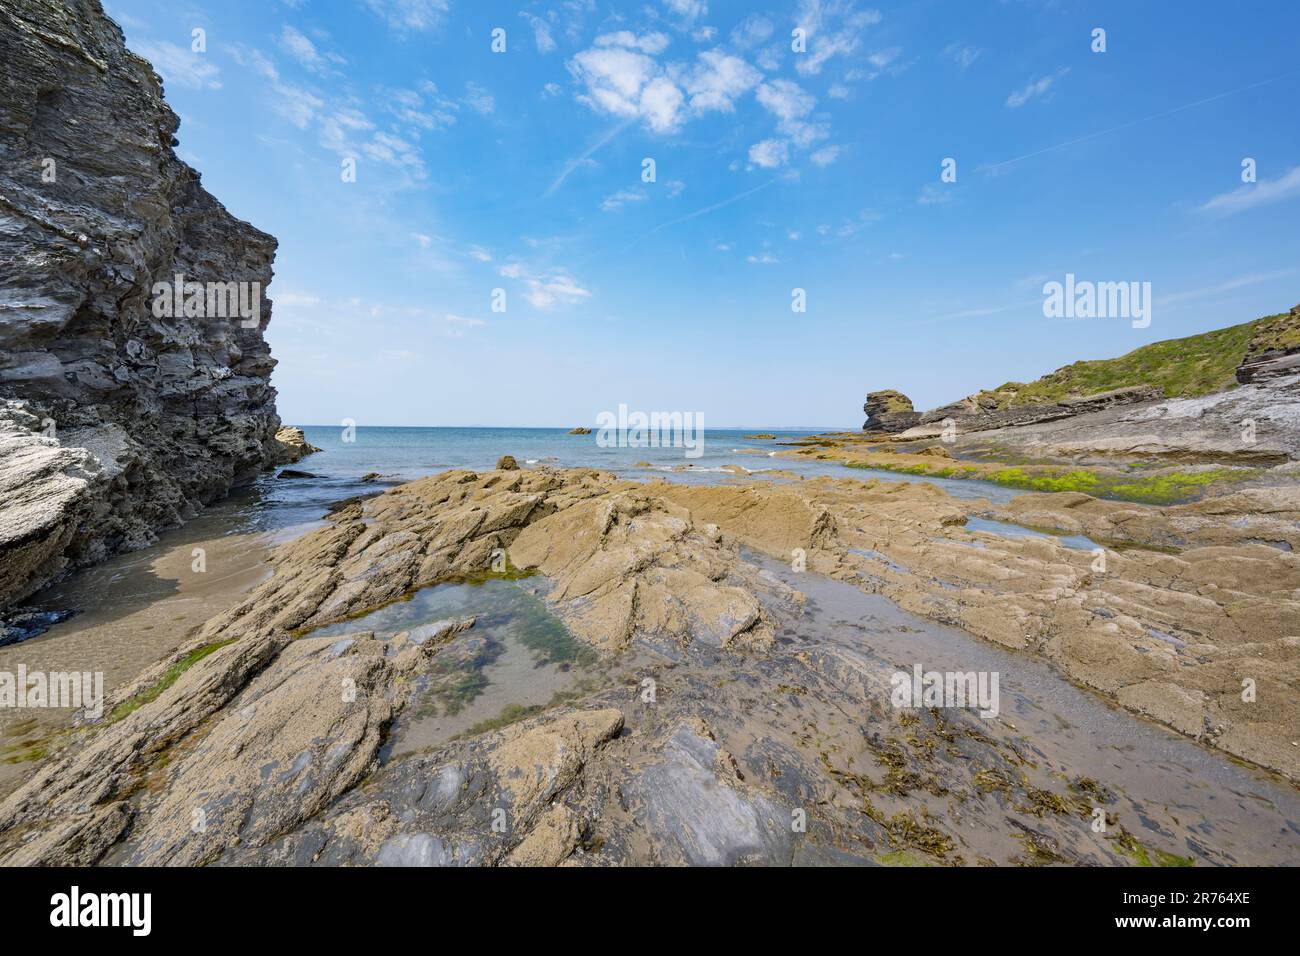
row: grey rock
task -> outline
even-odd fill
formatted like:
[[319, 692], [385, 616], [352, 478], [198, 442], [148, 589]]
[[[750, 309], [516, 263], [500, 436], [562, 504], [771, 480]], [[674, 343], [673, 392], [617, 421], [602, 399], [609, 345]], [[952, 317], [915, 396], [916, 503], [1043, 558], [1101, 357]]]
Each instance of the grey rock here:
[[[275, 460], [278, 420], [269, 376], [275, 364], [263, 335], [271, 309], [266, 295], [276, 239], [235, 218], [201, 186], [198, 174], [174, 155], [178, 118], [164, 102], [161, 81], [146, 61], [126, 50], [121, 32], [95, 0], [12, 0], [0, 11], [0, 289], [0, 608], [21, 599], [68, 571], [154, 540], [157, 530], [178, 524]], [[256, 282], [260, 296], [257, 322], [247, 328], [239, 317], [155, 317], [153, 286], [179, 275], [192, 282]]]

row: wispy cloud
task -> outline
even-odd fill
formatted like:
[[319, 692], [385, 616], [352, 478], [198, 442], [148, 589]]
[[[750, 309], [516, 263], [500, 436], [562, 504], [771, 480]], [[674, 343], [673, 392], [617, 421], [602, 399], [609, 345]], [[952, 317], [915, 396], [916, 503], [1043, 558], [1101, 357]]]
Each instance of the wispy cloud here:
[[1264, 273], [1253, 273], [1240, 276], [1209, 287], [1166, 295], [1156, 298], [1159, 304], [1166, 305], [1203, 299], [1241, 288], [1279, 280], [1293, 276], [1300, 272], [1300, 268], [1290, 268]]
[[342, 57], [332, 53], [322, 53], [312, 40], [292, 26], [286, 25], [283, 29], [279, 41], [282, 48], [303, 67], [314, 73], [323, 75], [329, 73], [334, 65], [340, 65], [346, 62]]
[[858, 10], [852, 0], [800, 0], [795, 24], [806, 32], [807, 51], [795, 57], [796, 70], [803, 75], [814, 75], [820, 73], [826, 63], [834, 57], [853, 53], [859, 46], [866, 28], [881, 21], [881, 13], [870, 9]]
[[264, 78], [271, 93], [272, 107], [300, 130], [314, 129], [320, 146], [342, 158], [364, 159], [398, 168], [405, 176], [395, 181], [401, 187], [426, 178], [426, 170], [417, 140], [420, 131], [438, 128], [455, 122], [455, 112], [460, 106], [439, 96], [431, 83], [424, 84], [425, 93], [407, 89], [384, 91], [389, 112], [396, 122], [367, 114], [359, 100], [349, 95], [331, 97], [314, 89], [285, 81], [274, 61], [259, 50], [236, 44], [226, 49], [234, 60]]
[[1069, 72], [1069, 67], [1058, 70], [1052, 74], [1036, 79], [1020, 90], [1014, 91], [1008, 96], [1005, 105], [1011, 108], [1019, 108], [1034, 99], [1047, 96], [1054, 83]]
[[927, 183], [922, 188], [916, 203], [923, 205], [936, 205], [946, 203], [952, 200], [955, 187], [951, 184]]
[[622, 190], [604, 198], [601, 204], [601, 210], [607, 212], [615, 210], [630, 202], [639, 202], [648, 200], [648, 194], [642, 190]]
[[782, 138], [765, 139], [750, 148], [749, 159], [752, 165], [771, 168], [787, 163], [791, 147], [805, 149], [830, 135], [827, 124], [808, 120], [816, 104], [816, 98], [792, 81], [785, 79], [776, 79], [762, 84], [757, 88], [756, 97], [759, 103], [777, 119], [777, 129]]
[[1216, 216], [1228, 216], [1263, 206], [1294, 199], [1300, 196], [1300, 166], [1295, 166], [1277, 178], [1245, 185], [1212, 198], [1199, 207], [1200, 212]]
[[971, 45], [962, 43], [954, 43], [943, 49], [942, 56], [946, 59], [950, 60], [964, 70], [969, 68], [982, 54], [982, 50]]
[[992, 175], [1000, 175], [1007, 167], [1024, 160], [1075, 146], [1094, 139], [1173, 115], [1244, 92], [1260, 88], [1291, 77], [1298, 72], [1294, 70], [1241, 87], [1219, 93], [1166, 110], [1134, 119], [1127, 122], [1042, 148], [1001, 162], [981, 165], [978, 171]]
[[465, 88], [465, 101], [471, 108], [482, 115], [489, 115], [495, 111], [495, 99], [487, 90], [472, 81], [467, 81]]
[[450, 8], [449, 0], [365, 0], [366, 6], [385, 21], [390, 27], [399, 32], [427, 30], [441, 23]]
[[218, 89], [222, 87], [219, 68], [211, 61], [208, 53], [198, 53], [169, 41], [132, 43], [133, 50], [148, 60], [165, 82], [195, 89]]
[[840, 154], [842, 148], [837, 145], [831, 145], [818, 150], [811, 154], [810, 159], [815, 165], [823, 167], [828, 166], [835, 162]]
[[524, 285], [523, 297], [535, 308], [545, 311], [552, 311], [561, 306], [575, 304], [590, 298], [592, 293], [581, 286], [564, 270], [537, 270], [518, 262], [511, 262], [500, 267], [498, 271], [502, 277], [519, 281]]
[[529, 23], [533, 31], [535, 45], [538, 52], [544, 54], [552, 52], [556, 49], [557, 45], [552, 33], [550, 24], [545, 20], [526, 11], [521, 11], [520, 15]]

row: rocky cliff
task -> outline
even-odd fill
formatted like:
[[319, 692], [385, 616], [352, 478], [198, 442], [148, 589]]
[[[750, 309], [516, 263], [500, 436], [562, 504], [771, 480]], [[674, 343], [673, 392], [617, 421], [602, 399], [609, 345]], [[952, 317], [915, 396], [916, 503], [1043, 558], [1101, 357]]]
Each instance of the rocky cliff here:
[[[177, 524], [275, 460], [278, 421], [269, 377], [274, 363], [263, 335], [271, 311], [266, 291], [277, 241], [228, 213], [173, 151], [178, 122], [149, 63], [126, 50], [122, 33], [95, 0], [6, 0], [0, 7], [0, 322], [0, 608], [26, 596], [66, 571], [152, 540], [157, 530]], [[162, 296], [154, 284], [180, 281], [181, 297]]]

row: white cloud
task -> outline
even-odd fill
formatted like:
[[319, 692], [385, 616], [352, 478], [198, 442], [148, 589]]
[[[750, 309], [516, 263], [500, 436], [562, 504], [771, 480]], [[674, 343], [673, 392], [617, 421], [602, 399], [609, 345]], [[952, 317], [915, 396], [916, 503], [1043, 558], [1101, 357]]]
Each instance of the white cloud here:
[[841, 152], [841, 148], [837, 145], [831, 145], [818, 150], [811, 154], [811, 159], [814, 164], [824, 167], [829, 165], [835, 162]]
[[735, 99], [751, 89], [761, 80], [761, 74], [741, 58], [716, 49], [699, 53], [693, 66], [679, 63], [661, 64], [652, 54], [664, 50], [668, 41], [663, 34], [636, 35], [627, 30], [598, 36], [594, 46], [575, 55], [567, 64], [572, 75], [584, 85], [577, 99], [596, 110], [624, 118], [641, 120], [653, 131], [663, 133], [676, 131], [686, 119], [712, 111], [732, 111]]
[[1033, 81], [1021, 90], [1014, 91], [1008, 96], [1005, 106], [1013, 108], [1018, 108], [1033, 99], [1046, 95], [1056, 81], [1068, 72], [1070, 68], [1063, 68], [1055, 73]]
[[767, 139], [751, 146], [748, 153], [748, 157], [751, 164], [765, 168], [775, 168], [787, 162], [789, 153], [788, 144], [785, 140]]
[[774, 27], [771, 20], [759, 14], [750, 14], [735, 27], [731, 34], [731, 42], [736, 46], [742, 49], [751, 49], [764, 43], [773, 35]]
[[538, 310], [551, 311], [558, 307], [576, 304], [590, 297], [592, 292], [580, 286], [563, 270], [549, 271], [534, 271], [517, 262], [502, 265], [498, 271], [501, 276], [521, 281], [525, 285], [524, 298]]
[[556, 49], [556, 43], [551, 32], [550, 25], [540, 17], [532, 16], [523, 10], [519, 15], [526, 18], [533, 30], [535, 46], [538, 52], [544, 54], [552, 52]]
[[867, 74], [869, 79], [874, 79], [888, 68], [898, 57], [901, 53], [901, 48], [893, 47], [874, 52], [867, 57], [867, 61], [875, 70]]
[[451, 313], [446, 313], [443, 320], [449, 323], [461, 325], [469, 327], [481, 327], [487, 324], [485, 320], [471, 317], [464, 317]]
[[586, 92], [579, 95], [579, 99], [598, 110], [626, 118], [643, 117], [659, 132], [675, 128], [676, 116], [669, 116], [667, 125], [655, 126], [664, 120], [651, 120], [649, 103], [642, 102], [645, 91], [658, 72], [658, 66], [652, 58], [630, 49], [615, 47], [597, 47], [580, 52], [569, 61], [569, 69], [577, 79], [585, 84]]
[[299, 129], [304, 129], [325, 105], [324, 100], [304, 88], [286, 84], [274, 84], [273, 89], [278, 96], [273, 106], [277, 111]]
[[864, 209], [855, 218], [845, 219], [837, 229], [827, 225], [820, 225], [817, 230], [820, 235], [827, 236], [833, 231], [838, 238], [849, 238], [866, 227], [880, 221], [881, 216], [872, 210]]
[[1244, 185], [1234, 190], [1215, 196], [1199, 207], [1200, 212], [1221, 216], [1231, 215], [1259, 207], [1300, 197], [1300, 166], [1295, 166], [1278, 178]]
[[717, 49], [700, 53], [696, 66], [684, 83], [692, 108], [701, 112], [712, 110], [732, 112], [734, 100], [756, 86], [762, 79], [762, 74], [740, 57], [724, 53]]
[[815, 105], [816, 99], [790, 80], [778, 79], [763, 84], [758, 88], [757, 97], [759, 102], [783, 123], [788, 123], [799, 120], [808, 115]]
[[827, 124], [808, 122], [806, 118], [812, 111], [817, 100], [791, 80], [777, 79], [761, 84], [757, 89], [756, 96], [760, 104], [776, 117], [778, 131], [786, 140], [767, 139], [750, 148], [749, 157], [752, 164], [769, 168], [787, 162], [790, 145], [804, 150], [829, 135]]
[[801, 0], [796, 18], [796, 25], [806, 30], [807, 52], [795, 56], [796, 69], [802, 74], [813, 75], [820, 73], [826, 62], [835, 56], [850, 54], [858, 48], [864, 29], [881, 21], [880, 12], [873, 10], [858, 10], [852, 0]]
[[312, 72], [319, 74], [329, 73], [329, 64], [340, 62], [342, 58], [332, 55], [322, 54], [308, 37], [293, 27], [286, 24], [282, 31], [280, 39], [280, 46], [303, 66]]
[[482, 115], [489, 115], [494, 111], [495, 107], [494, 97], [482, 87], [472, 81], [467, 81], [465, 88], [465, 102], [473, 109]]
[[629, 202], [647, 201], [648, 196], [643, 190], [623, 190], [606, 197], [601, 204], [601, 210], [607, 212], [617, 209]]
[[953, 187], [949, 184], [927, 183], [923, 187], [917, 201], [920, 205], [934, 205], [946, 203], [953, 198]]
[[493, 259], [491, 255], [484, 247], [477, 245], [470, 246], [469, 255], [478, 260], [484, 262], [489, 262]]
[[445, 128], [455, 124], [460, 104], [441, 95], [435, 84], [426, 81], [420, 85], [420, 91], [403, 88], [385, 90], [385, 98], [389, 112], [403, 123], [407, 124], [411, 131], [417, 135], [419, 130], [433, 130]]
[[258, 50], [236, 45], [228, 48], [228, 52], [239, 65], [247, 67], [266, 79], [273, 94], [272, 107], [298, 129], [306, 129], [325, 109], [327, 101], [311, 90], [282, 81], [278, 70], [273, 62]]
[[639, 36], [629, 31], [619, 31], [597, 36], [593, 44], [598, 47], [623, 47], [638, 50], [643, 53], [656, 55], [666, 49], [670, 42], [669, 38], [661, 32], [654, 32]]
[[749, 255], [746, 260], [751, 264], [778, 264], [779, 260], [766, 251], [756, 255]]
[[708, 14], [708, 8], [706, 0], [665, 0], [665, 7], [688, 23]]
[[944, 49], [942, 56], [953, 61], [963, 70], [968, 68], [981, 56], [983, 51], [968, 44], [954, 43]]
[[426, 30], [439, 24], [449, 9], [449, 0], [366, 0], [366, 6], [383, 19], [392, 28], [399, 31], [416, 30]]
[[640, 104], [641, 112], [653, 130], [662, 132], [674, 129], [680, 122], [680, 110], [684, 100], [683, 94], [671, 81], [664, 77], [656, 77], [649, 82], [642, 91]]
[[416, 240], [417, 244], [423, 249], [427, 249], [431, 245], [432, 239], [429, 235], [420, 233], [412, 233], [411, 237]]
[[543, 88], [543, 95], [547, 98], [557, 96], [562, 92], [562, 88], [559, 84], [552, 82], [547, 82]]
[[165, 82], [195, 89], [218, 89], [222, 87], [219, 68], [212, 63], [207, 53], [197, 53], [168, 41], [133, 44], [134, 51], [148, 60]]

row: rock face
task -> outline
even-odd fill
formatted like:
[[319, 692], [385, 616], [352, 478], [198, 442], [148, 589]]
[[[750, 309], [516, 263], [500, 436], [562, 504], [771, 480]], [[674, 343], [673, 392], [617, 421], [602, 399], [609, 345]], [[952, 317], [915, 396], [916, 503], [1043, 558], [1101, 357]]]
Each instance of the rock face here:
[[[311, 445], [306, 439], [303, 430], [297, 427], [284, 427], [277, 430], [274, 440], [276, 448], [275, 463], [280, 464], [287, 464], [296, 463], [311, 454], [321, 451], [318, 447]], [[367, 480], [370, 476], [362, 479]]]
[[1261, 324], [1248, 347], [1246, 355], [1235, 375], [1239, 383], [1246, 384], [1263, 382], [1300, 373], [1300, 305], [1296, 305], [1286, 314], [1271, 322]]
[[913, 412], [910, 400], [900, 393], [890, 390], [870, 393], [864, 408], [868, 415], [863, 430], [896, 434], [919, 428], [927, 428], [936, 435], [944, 422], [950, 419], [966, 432], [1021, 426], [1074, 417], [1109, 408], [1159, 400], [1164, 396], [1160, 388], [1149, 386], [1134, 386], [1050, 403], [1036, 403], [999, 408], [991, 403], [981, 403], [978, 396], [971, 396], [960, 401], [924, 412]]
[[863, 407], [867, 417], [862, 430], [873, 431], [898, 432], [918, 423], [920, 419], [919, 413], [914, 412], [911, 400], [900, 392], [893, 390], [884, 390], [869, 393]]
[[[0, 607], [21, 599], [68, 570], [151, 541], [156, 530], [179, 523], [273, 461], [278, 420], [269, 378], [274, 363], [263, 335], [271, 306], [265, 295], [276, 245], [274, 238], [235, 218], [200, 185], [198, 174], [175, 157], [177, 118], [162, 98], [161, 82], [147, 62], [126, 50], [121, 32], [94, 0], [12, 0], [0, 12], [0, 280]], [[161, 309], [153, 285], [180, 277], [205, 287], [176, 310]], [[239, 283], [216, 297], [207, 294], [215, 283]], [[231, 310], [233, 288], [248, 308]]]

